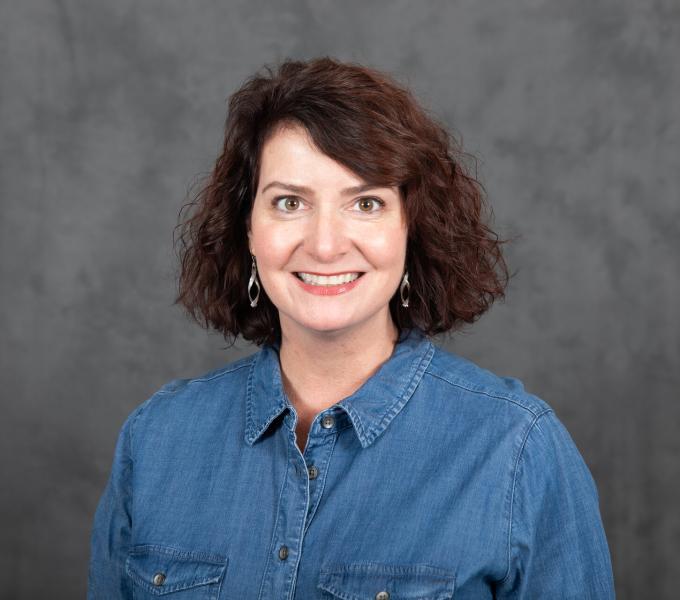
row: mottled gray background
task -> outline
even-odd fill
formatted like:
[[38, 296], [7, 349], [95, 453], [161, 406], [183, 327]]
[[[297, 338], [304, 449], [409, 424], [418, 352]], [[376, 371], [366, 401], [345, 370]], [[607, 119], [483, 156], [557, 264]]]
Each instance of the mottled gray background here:
[[463, 138], [465, 148], [479, 157], [479, 167], [502, 234], [522, 236], [507, 250], [515, 275], [507, 301], [446, 346], [501, 374], [517, 376], [552, 405], [568, 427], [598, 482], [603, 517], [611, 548], [619, 598], [674, 598], [680, 553], [680, 405], [679, 259], [680, 5], [676, 2], [602, 1], [368, 2], [80, 1], [13, 1], [0, 4], [0, 232], [2, 409], [0, 427], [0, 597], [10, 599], [68, 599], [84, 597], [92, 515], [109, 471], [117, 432], [127, 414], [169, 378], [195, 376], [254, 349], [245, 344], [226, 351], [222, 339], [191, 324], [172, 303], [175, 286], [172, 229], [191, 182], [210, 169], [220, 146], [227, 98], [257, 67], [286, 58], [328, 54], [384, 68], [411, 87], [424, 103]]

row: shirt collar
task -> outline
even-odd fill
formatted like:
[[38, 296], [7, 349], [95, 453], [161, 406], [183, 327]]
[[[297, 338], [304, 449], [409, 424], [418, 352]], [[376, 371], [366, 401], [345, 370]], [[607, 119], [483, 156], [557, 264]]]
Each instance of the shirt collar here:
[[[368, 447], [388, 426], [412, 396], [433, 356], [435, 347], [420, 329], [403, 330], [391, 356], [354, 394], [333, 405], [333, 410], [342, 410], [348, 415], [363, 448]], [[256, 354], [249, 373], [246, 393], [245, 440], [248, 445], [253, 445], [263, 434], [277, 417], [287, 409], [293, 409], [283, 389], [279, 359], [279, 343], [266, 345]]]

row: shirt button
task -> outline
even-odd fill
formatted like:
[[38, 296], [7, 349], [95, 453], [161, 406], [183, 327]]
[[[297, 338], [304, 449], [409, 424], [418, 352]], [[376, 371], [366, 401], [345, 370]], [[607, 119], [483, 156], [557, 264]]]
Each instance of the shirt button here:
[[288, 556], [288, 550], [287, 546], [283, 545], [279, 548], [279, 550], [278, 555], [280, 559], [281, 560], [285, 560]]
[[322, 427], [328, 429], [332, 428], [334, 425], [335, 421], [334, 417], [330, 415], [325, 415], [327, 416], [324, 416], [321, 422]]
[[314, 465], [313, 465], [308, 468], [309, 478], [313, 480], [317, 477], [319, 472], [318, 468]]
[[389, 600], [390, 596], [390, 594], [386, 591], [381, 591], [376, 594], [375, 599], [376, 600]]
[[162, 586], [165, 581], [166, 577], [164, 573], [160, 572], [159, 572], [154, 575], [153, 580], [153, 584], [156, 586]]

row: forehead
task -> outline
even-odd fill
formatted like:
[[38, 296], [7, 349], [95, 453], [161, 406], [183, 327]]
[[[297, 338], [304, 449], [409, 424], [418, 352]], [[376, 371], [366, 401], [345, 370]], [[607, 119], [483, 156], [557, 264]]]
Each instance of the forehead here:
[[286, 124], [276, 127], [267, 137], [261, 150], [259, 188], [263, 187], [271, 180], [282, 179], [301, 186], [328, 185], [341, 184], [345, 186], [366, 183], [359, 175], [327, 155], [318, 148], [305, 128], [300, 125]]

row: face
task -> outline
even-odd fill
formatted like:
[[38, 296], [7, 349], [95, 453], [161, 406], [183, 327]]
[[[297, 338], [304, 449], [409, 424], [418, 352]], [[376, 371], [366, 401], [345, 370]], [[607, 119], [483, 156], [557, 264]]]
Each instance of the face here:
[[265, 291], [278, 310], [284, 335], [296, 328], [317, 332], [334, 332], [354, 330], [390, 322], [388, 302], [399, 287], [404, 272], [407, 240], [407, 225], [398, 188], [370, 186], [354, 173], [318, 150], [301, 126], [288, 126], [279, 129], [269, 137], [262, 149], [258, 187], [252, 210], [248, 234], [251, 253], [255, 256], [260, 281]]

